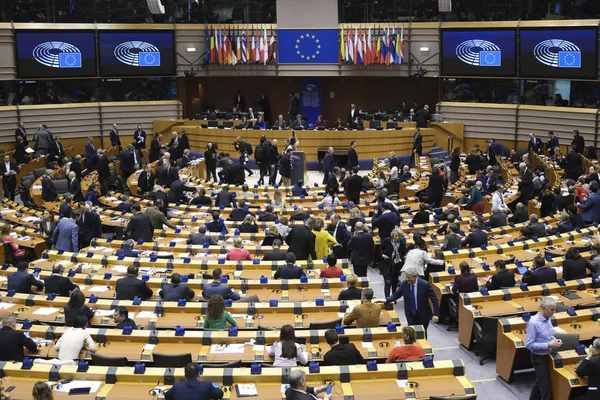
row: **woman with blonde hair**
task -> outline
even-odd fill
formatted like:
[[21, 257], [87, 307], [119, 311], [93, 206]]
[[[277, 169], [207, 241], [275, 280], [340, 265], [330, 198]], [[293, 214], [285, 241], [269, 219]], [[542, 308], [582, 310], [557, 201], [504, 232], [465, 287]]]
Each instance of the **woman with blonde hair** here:
[[53, 400], [53, 393], [51, 388], [44, 382], [37, 382], [33, 387], [32, 392], [32, 396], [33, 400]]
[[345, 300], [360, 300], [362, 297], [362, 289], [357, 288], [358, 280], [358, 276], [354, 274], [348, 274], [346, 281], [348, 285], [346, 289], [340, 291], [338, 297], [338, 301]]
[[285, 208], [286, 206], [284, 198], [282, 193], [280, 189], [276, 189], [273, 194], [273, 201], [272, 199], [271, 205], [275, 208]]
[[228, 250], [226, 256], [226, 260], [231, 261], [237, 261], [252, 260], [250, 254], [247, 250], [243, 248], [243, 241], [239, 236], [234, 238], [233, 243], [234, 248]]
[[330, 254], [330, 250], [333, 245], [337, 244], [336, 240], [328, 231], [323, 229], [324, 227], [324, 222], [322, 218], [315, 218], [313, 227], [312, 231], [315, 235], [315, 250], [318, 261]]
[[283, 239], [277, 227], [278, 226], [273, 226], [268, 229], [268, 234], [263, 240], [261, 244], [261, 246], [272, 246], [275, 239], [280, 239], [283, 243]]
[[351, 232], [354, 232], [354, 227], [357, 221], [358, 222], [362, 222], [363, 224], [367, 222], [366, 221], [363, 215], [358, 207], [353, 207], [355, 208], [350, 209], [349, 216], [348, 225], [351, 229]]
[[2, 227], [0, 231], [0, 239], [4, 245], [9, 244], [13, 251], [14, 258], [18, 261], [23, 260], [26, 256], [26, 250], [19, 248], [17, 244], [14, 243], [13, 239], [10, 235], [11, 225], [6, 222]]
[[425, 353], [422, 347], [414, 344], [416, 341], [416, 332], [414, 328], [410, 326], [406, 326], [402, 328], [403, 341], [403, 345], [394, 348], [390, 352], [386, 363], [393, 363], [402, 360], [416, 360], [425, 358]]

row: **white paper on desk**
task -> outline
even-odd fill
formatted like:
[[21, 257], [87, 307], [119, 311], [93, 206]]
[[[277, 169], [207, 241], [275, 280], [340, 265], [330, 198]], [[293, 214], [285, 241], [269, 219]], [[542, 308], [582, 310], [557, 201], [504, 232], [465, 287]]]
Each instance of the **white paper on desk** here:
[[127, 272], [127, 266], [117, 265], [112, 268], [113, 271], [125, 273]]
[[34, 315], [50, 315], [59, 311], [59, 309], [58, 308], [48, 307], [43, 307], [33, 312]]
[[466, 305], [464, 306], [467, 310], [472, 311], [476, 309], [474, 306], [470, 305]]
[[253, 351], [258, 352], [264, 352], [265, 348], [265, 346], [263, 345], [254, 345], [253, 347]]
[[40, 185], [34, 185], [30, 187], [33, 189], [36, 190], [42, 190], [42, 186]]
[[15, 306], [15, 304], [13, 303], [0, 302], [0, 310], [6, 310], [11, 308]]
[[31, 147], [27, 147], [25, 150], [25, 152], [30, 154], [35, 152]]
[[321, 292], [324, 293], [329, 293], [330, 292], [329, 289], [321, 289]]
[[100, 293], [101, 292], [105, 292], [109, 290], [110, 289], [106, 286], [94, 286], [89, 289], [90, 292], [96, 292]]
[[143, 275], [154, 275], [156, 271], [153, 268], [149, 267], [139, 268], [139, 273]]
[[567, 332], [563, 329], [559, 327], [553, 327], [553, 331], [557, 333], [565, 333]]
[[18, 237], [18, 234], [15, 232], [10, 232], [9, 235], [10, 236], [14, 238]]
[[160, 269], [156, 269], [156, 273], [165, 273], [167, 272], [167, 268], [158, 268]]
[[345, 313], [338, 313], [338, 317], [343, 318], [345, 315]]
[[236, 384], [236, 388], [238, 393], [240, 397], [254, 396], [258, 396], [258, 393], [255, 384]]
[[37, 344], [41, 346], [49, 346], [52, 342], [52, 340], [47, 340], [40, 338], [35, 338], [34, 340], [36, 343]]
[[28, 241], [33, 239], [29, 236], [19, 236], [18, 239], [22, 241]]
[[[142, 311], [137, 314], [137, 318], [144, 318], [142, 319], [149, 318], [156, 318], [159, 316], [152, 311]], [[132, 319], [135, 317], [131, 317]]]
[[232, 318], [245, 318], [248, 316], [245, 314], [231, 314]]
[[547, 297], [550, 298], [556, 301], [560, 300], [559, 299], [559, 297], [557, 296], [552, 295]]
[[211, 345], [210, 352], [211, 353], [235, 354], [243, 354], [245, 350], [245, 345], [243, 344], [233, 344], [223, 345], [217, 344], [215, 345]]
[[91, 247], [90, 250], [93, 251], [101, 251], [106, 249], [107, 248], [102, 246], [99, 246], [95, 247]]
[[172, 241], [177, 243], [178, 242], [185, 242], [188, 240], [185, 238], [176, 238], [172, 239]]
[[346, 313], [351, 313], [353, 310], [355, 306], [356, 305], [349, 305], [346, 310]]
[[23, 221], [26, 222], [39, 222], [40, 220], [40, 218], [33, 216], [29, 216], [31, 217], [27, 217], [23, 218]]
[[94, 315], [107, 317], [115, 315], [114, 314], [114, 310], [96, 310]]
[[0, 277], [0, 282], [7, 281], [7, 277], [1, 276]]
[[159, 257], [166, 257], [173, 256], [173, 253], [171, 252], [163, 251], [159, 251], [155, 254]]
[[237, 271], [234, 271], [234, 276], [238, 277], [242, 275], [243, 271], [239, 270], [235, 270]]
[[408, 380], [396, 380], [398, 387], [402, 389], [408, 386]]
[[90, 388], [90, 393], [94, 393], [98, 391], [103, 382], [101, 381], [74, 380], [66, 384], [61, 385], [59, 389], [55, 387], [53, 390], [61, 392], [69, 393], [71, 389], [84, 388]]
[[145, 344], [142, 350], [145, 351], [152, 351], [156, 346], [156, 344]]
[[373, 343], [371, 342], [363, 342], [361, 343], [362, 347], [363, 348], [368, 349], [373, 348]]

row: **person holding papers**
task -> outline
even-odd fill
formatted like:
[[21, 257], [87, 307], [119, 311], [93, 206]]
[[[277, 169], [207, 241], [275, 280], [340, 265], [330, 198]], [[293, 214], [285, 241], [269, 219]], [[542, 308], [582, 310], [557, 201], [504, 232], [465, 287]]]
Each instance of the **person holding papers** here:
[[237, 326], [236, 322], [229, 312], [225, 311], [225, 303], [223, 298], [221, 295], [215, 294], [210, 299], [207, 306], [207, 312], [204, 318], [204, 329], [208, 329], [223, 330], [227, 328], [227, 322], [233, 327]]
[[65, 326], [69, 327], [73, 326], [76, 318], [81, 315], [86, 317], [88, 321], [91, 321], [94, 316], [94, 313], [88, 306], [84, 305], [85, 301], [85, 297], [83, 293], [78, 289], [72, 291], [67, 306], [64, 307], [65, 322]]
[[89, 332], [85, 328], [88, 323], [88, 319], [84, 315], [80, 315], [75, 318], [73, 326], [64, 332], [57, 342], [55, 348], [58, 352], [58, 359], [62, 361], [73, 361], [79, 359], [79, 355], [82, 349], [85, 349], [93, 354], [96, 350], [96, 346]]
[[224, 394], [220, 388], [214, 386], [211, 382], [197, 380], [200, 373], [198, 363], [190, 363], [186, 365], [184, 372], [186, 381], [177, 382], [164, 394], [165, 400], [197, 400], [218, 399], [222, 399]]
[[269, 349], [269, 355], [275, 359], [273, 366], [283, 367], [288, 366], [297, 366], [297, 360], [303, 365], [308, 364], [308, 355], [302, 348], [300, 344], [296, 343], [295, 333], [294, 328], [288, 324], [282, 327], [280, 333], [280, 341], [275, 342]]

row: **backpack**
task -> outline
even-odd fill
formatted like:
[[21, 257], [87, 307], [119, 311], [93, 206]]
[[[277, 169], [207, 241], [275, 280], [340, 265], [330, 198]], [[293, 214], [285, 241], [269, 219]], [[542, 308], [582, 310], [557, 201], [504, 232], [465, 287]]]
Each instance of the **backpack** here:
[[253, 149], [251, 144], [250, 143], [246, 143], [246, 151], [247, 155], [252, 155], [253, 153]]
[[256, 162], [264, 162], [266, 161], [268, 156], [269, 156], [269, 151], [271, 147], [271, 143], [267, 141], [258, 145], [254, 154]]

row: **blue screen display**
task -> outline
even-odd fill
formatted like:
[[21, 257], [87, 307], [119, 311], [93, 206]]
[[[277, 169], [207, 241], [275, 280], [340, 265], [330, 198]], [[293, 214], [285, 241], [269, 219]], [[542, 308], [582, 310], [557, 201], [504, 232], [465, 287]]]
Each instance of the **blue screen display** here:
[[463, 30], [449, 29], [441, 31], [441, 68], [443, 76], [514, 76], [516, 72], [516, 30]]
[[574, 79], [595, 79], [597, 75], [597, 49], [596, 28], [581, 28], [577, 29], [520, 29], [520, 73], [522, 77], [545, 78]]
[[99, 45], [100, 71], [102, 76], [170, 76], [175, 75], [175, 65], [174, 36], [172, 31], [120, 32], [109, 32], [105, 31], [99, 33]]
[[95, 38], [94, 32], [70, 31], [16, 31], [16, 42], [17, 74], [19, 78], [58, 78], [81, 77], [95, 77], [97, 73], [96, 68], [96, 61]]

